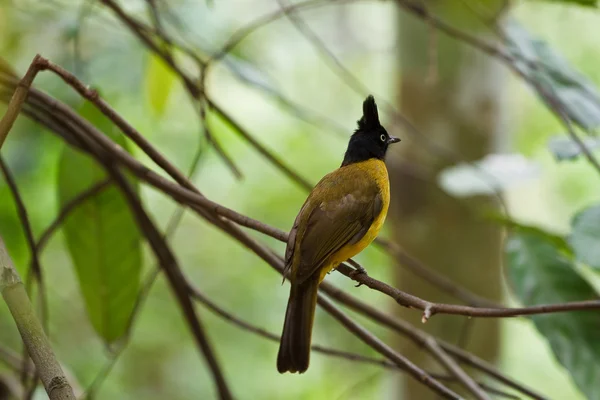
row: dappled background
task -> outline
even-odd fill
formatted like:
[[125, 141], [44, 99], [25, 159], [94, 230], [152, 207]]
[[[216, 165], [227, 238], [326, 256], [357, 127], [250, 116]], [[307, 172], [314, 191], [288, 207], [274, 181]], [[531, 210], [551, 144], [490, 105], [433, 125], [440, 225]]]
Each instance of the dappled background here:
[[[98, 89], [107, 102], [142, 133], [180, 169], [187, 172], [195, 163], [192, 181], [211, 200], [287, 231], [307, 194], [303, 188], [272, 166], [216, 114], [209, 111], [206, 122], [241, 174], [240, 178], [204, 139], [198, 115], [177, 77], [159, 60], [150, 54], [107, 8], [93, 1], [53, 1], [0, 0], [0, 56], [22, 75], [37, 52], [76, 74], [82, 81]], [[331, 60], [284, 17], [258, 28], [211, 70], [205, 85], [213, 101], [224, 109], [259, 141], [312, 184], [339, 165], [348, 139], [361, 112], [362, 95], [355, 92]], [[50, 241], [41, 258], [49, 302], [49, 334], [57, 354], [83, 391], [92, 386], [97, 399], [182, 399], [214, 397], [214, 386], [164, 278], [159, 276], [142, 306], [125, 347], [122, 339], [107, 345], [90, 321], [63, 233], [59, 231]], [[551, 137], [564, 134], [564, 128], [522, 81], [501, 69], [487, 80], [503, 79], [500, 103], [505, 107], [497, 134], [499, 151], [524, 155], [525, 160], [511, 158], [499, 169], [512, 171], [506, 183], [506, 198], [511, 214], [518, 221], [566, 234], [573, 213], [597, 200], [600, 194], [596, 173], [583, 158], [558, 162], [547, 146]], [[401, 373], [313, 353], [310, 368], [304, 375], [279, 375], [275, 367], [277, 344], [242, 330], [199, 306], [209, 337], [235, 395], [244, 399], [320, 399], [391, 398], [399, 389]], [[276, 334], [281, 330], [289, 288], [262, 260], [192, 213], [186, 213], [169, 240], [189, 279], [218, 305], [241, 318]], [[393, 1], [330, 5], [308, 10], [300, 14], [334, 54], [381, 102], [396, 103], [403, 76], [398, 47], [406, 30], [398, 29], [399, 21], [406, 21]], [[1, 152], [14, 174], [25, 201], [36, 238], [53, 221], [60, 208], [57, 178], [65, 142], [31, 121], [21, 117]], [[595, 9], [540, 2], [521, 2], [510, 11], [511, 16], [554, 49], [598, 86], [600, 82], [600, 53], [597, 48], [600, 31], [600, 17]], [[216, 53], [237, 29], [278, 9], [277, 1], [183, 1], [157, 2], [165, 29], [203, 55]], [[527, 319], [500, 320], [501, 344], [499, 363], [503, 371], [554, 399], [583, 399], [542, 338]], [[30, 256], [10, 192], [4, 182], [0, 184], [0, 231], [21, 275], [26, 277]], [[368, 355], [376, 354], [318, 310], [313, 342]], [[98, 124], [103, 123], [59, 77], [41, 72], [34, 85], [67, 103]], [[370, 247], [356, 258], [372, 275], [385, 282], [396, 281], [398, 267], [382, 250]], [[177, 207], [170, 199], [150, 188], [141, 185], [141, 196], [158, 225], [165, 229]], [[334, 273], [326, 279], [383, 310], [396, 307], [390, 299]], [[0, 346], [21, 352], [21, 339], [3, 302], [0, 308]], [[415, 140], [390, 113], [381, 112], [384, 126], [404, 140], [399, 146], [414, 146]], [[121, 2], [127, 11], [143, 20], [152, 21], [144, 1]], [[156, 265], [149, 250], [143, 247], [142, 283]], [[389, 333], [359, 316], [355, 317], [382, 338], [389, 338]], [[440, 66], [453, 64], [453, 53], [440, 51], [436, 56]], [[135, 157], [150, 166], [150, 161], [132, 146]], [[281, 252], [284, 244], [261, 237]], [[512, 301], [507, 284], [502, 283], [506, 302]], [[0, 364], [0, 373], [15, 377], [14, 372]], [[461, 1], [461, 8], [477, 1]], [[114, 362], [112, 372], [102, 374]], [[389, 225], [382, 234], [390, 237]], [[45, 398], [39, 389], [35, 398]], [[81, 230], [81, 236], [95, 233]], [[467, 192], [478, 188], [460, 187]]]

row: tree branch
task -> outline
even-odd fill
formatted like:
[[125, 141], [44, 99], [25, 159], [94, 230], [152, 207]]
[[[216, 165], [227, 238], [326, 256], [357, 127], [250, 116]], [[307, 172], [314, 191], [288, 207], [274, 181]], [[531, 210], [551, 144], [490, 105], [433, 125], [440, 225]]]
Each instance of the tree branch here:
[[50, 400], [75, 400], [74, 394], [52, 350], [51, 345], [41, 325], [35, 315], [34, 310], [5, 246], [4, 241], [0, 237], [0, 291], [13, 317], [29, 354], [43, 383]]
[[416, 344], [425, 348], [427, 341], [432, 339], [437, 341], [444, 350], [462, 362], [473, 367], [506, 385], [536, 400], [548, 400], [548, 399], [529, 388], [510, 378], [482, 359], [454, 345], [435, 338], [405, 321], [386, 314], [374, 307], [337, 288], [328, 282], [321, 283], [320, 287], [327, 295], [377, 323], [394, 331], [406, 337]]
[[434, 339], [426, 341], [426, 346], [430, 353], [434, 355], [442, 365], [444, 365], [449, 372], [456, 377], [456, 379], [464, 385], [469, 392], [473, 393], [474, 397], [480, 400], [491, 400], [488, 394], [484, 392], [480, 386], [468, 375], [465, 372], [439, 345]]
[[[201, 292], [195, 287], [190, 284], [189, 288], [190, 294], [193, 298], [201, 303], [218, 316], [230, 323], [240, 328], [277, 343], [280, 341], [280, 336], [272, 333], [243, 320], [220, 307]], [[402, 369], [390, 361], [377, 359], [353, 353], [328, 348], [318, 345], [312, 344], [311, 349], [316, 352], [335, 357], [345, 359], [350, 361], [366, 363], [376, 365], [387, 369], [398, 370]], [[499, 396], [511, 399], [518, 399], [518, 397], [492, 387], [483, 383], [476, 383], [483, 389]], [[441, 381], [452, 381], [457, 379], [455, 377], [429, 373], [432, 377]]]
[[20, 112], [22, 105], [26, 98], [30, 87], [39, 70], [37, 62], [39, 57], [37, 55], [33, 60], [23, 78], [19, 82], [13, 95], [8, 105], [6, 112], [0, 121], [0, 149], [3, 145], [5, 140]]
[[444, 398], [451, 399], [461, 399], [458, 395], [440, 383], [426, 372], [415, 365], [403, 356], [396, 352], [391, 348], [363, 327], [351, 319], [334, 305], [330, 300], [329, 300], [319, 293], [318, 304], [351, 332], [371, 347], [388, 358], [401, 368], [407, 371], [412, 377], [430, 388]]

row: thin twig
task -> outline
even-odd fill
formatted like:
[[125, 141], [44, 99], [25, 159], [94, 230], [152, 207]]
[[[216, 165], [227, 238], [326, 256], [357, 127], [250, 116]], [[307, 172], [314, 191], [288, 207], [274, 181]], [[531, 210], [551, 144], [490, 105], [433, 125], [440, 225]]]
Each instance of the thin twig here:
[[105, 179], [93, 185], [80, 193], [63, 206], [53, 221], [43, 232], [40, 236], [36, 244], [37, 252], [41, 252], [45, 247], [47, 243], [56, 230], [60, 227], [73, 210], [90, 198], [95, 196], [105, 190], [110, 185], [110, 179]]
[[392, 330], [408, 338], [416, 344], [425, 348], [426, 341], [433, 339], [436, 340], [444, 350], [464, 363], [469, 365], [477, 369], [504, 384], [536, 400], [548, 400], [548, 399], [529, 388], [512, 379], [499, 371], [493, 365], [466, 351], [456, 346], [433, 337], [427, 333], [418, 329], [409, 323], [398, 318], [388, 315], [376, 308], [337, 288], [328, 282], [322, 282], [320, 288], [329, 296], [379, 324]]
[[283, 172], [294, 182], [306, 190], [312, 189], [314, 185], [304, 178], [298, 173], [288, 166], [276, 155], [259, 142], [230, 115], [221, 107], [215, 103], [210, 98], [206, 98], [208, 103], [214, 111], [230, 125], [234, 130], [238, 134], [254, 147], [261, 155]]
[[[204, 305], [208, 309], [218, 316], [232, 324], [244, 330], [278, 343], [280, 342], [280, 336], [247, 322], [227, 311], [211, 300], [194, 286], [190, 284], [189, 289], [190, 295], [196, 300]], [[310, 348], [317, 352], [351, 361], [362, 362], [376, 365], [395, 370], [400, 369], [395, 364], [386, 360], [378, 359], [357, 354], [329, 348], [313, 344]]]
[[207, 110], [208, 106], [201, 100], [200, 110], [199, 112], [200, 114], [201, 126], [205, 133], [205, 137], [215, 150], [218, 153], [237, 179], [243, 178], [243, 174], [219, 142], [212, 133], [207, 121]]
[[33, 60], [23, 78], [19, 82], [15, 91], [9, 103], [6, 111], [0, 122], [0, 149], [3, 145], [5, 140], [20, 112], [22, 105], [26, 98], [30, 87], [39, 70], [37, 63], [38, 57], [37, 55]]
[[39, 258], [35, 249], [35, 241], [34, 241], [32, 229], [27, 210], [13, 175], [3, 157], [0, 155], [0, 170], [6, 182], [13, 197], [19, 218], [21, 221], [25, 235], [26, 241], [30, 250], [32, 261], [31, 261], [33, 272], [41, 282], [42, 273], [40, 266]]
[[445, 352], [435, 340], [427, 340], [425, 345], [428, 349], [449, 372], [456, 377], [456, 379], [464, 385], [466, 389], [472, 393], [477, 400], [491, 400], [488, 394], [484, 392], [482, 388]]
[[399, 245], [384, 238], [378, 237], [375, 243], [386, 251], [395, 260], [399, 262], [402, 266], [421, 278], [434, 285], [441, 290], [471, 306], [482, 307], [501, 307], [499, 304], [476, 294], [448, 278], [447, 276], [442, 274], [425, 264], [402, 249]]
[[495, 308], [475, 307], [459, 305], [438, 303], [428, 301], [402, 291], [383, 282], [377, 280], [365, 274], [352, 274], [353, 268], [342, 263], [337, 270], [343, 274], [361, 284], [385, 294], [391, 297], [399, 304], [406, 307], [418, 309], [423, 311], [422, 321], [425, 322], [435, 314], [444, 314], [459, 315], [471, 317], [496, 318], [502, 318], [572, 311], [593, 310], [600, 310], [600, 300], [591, 300], [561, 303], [540, 305], [516, 308], [507, 308], [501, 307]]
[[291, 4], [269, 14], [258, 18], [252, 22], [234, 32], [232, 36], [228, 40], [207, 62], [207, 64], [217, 61], [223, 58], [251, 34], [257, 30], [287, 15], [290, 15], [299, 11], [319, 7], [344, 4], [359, 1], [357, 0], [339, 0], [335, 1], [319, 0], [310, 0], [301, 3]]
[[408, 372], [412, 377], [426, 385], [444, 398], [453, 399], [461, 399], [458, 395], [441, 384], [427, 373], [415, 365], [409, 360], [395, 351], [360, 325], [351, 319], [324, 296], [319, 295], [318, 300], [318, 304], [351, 332], [357, 336], [371, 347], [387, 357], [397, 365]]

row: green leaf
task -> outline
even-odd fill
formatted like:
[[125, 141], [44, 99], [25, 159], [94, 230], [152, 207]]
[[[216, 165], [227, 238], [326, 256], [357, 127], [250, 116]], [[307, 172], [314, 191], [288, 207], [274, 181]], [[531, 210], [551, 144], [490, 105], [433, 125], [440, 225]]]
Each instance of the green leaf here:
[[[513, 234], [507, 242], [506, 249], [508, 272], [515, 293], [524, 305], [531, 305], [596, 299], [597, 295], [592, 287], [576, 273], [570, 259], [555, 248], [553, 244], [544, 237], [531, 232]], [[600, 386], [597, 381], [600, 376], [600, 343], [598, 339], [600, 331], [600, 314], [594, 310], [541, 315], [531, 317], [537, 329], [547, 340], [556, 358], [569, 372], [578, 387], [589, 399], [596, 400], [600, 399]]]
[[[550, 138], [548, 143], [548, 147], [556, 159], [557, 161], [570, 160], [575, 159], [582, 154], [581, 147], [570, 138], [561, 136], [555, 136]], [[600, 147], [600, 138], [588, 137], [583, 137], [582, 142], [587, 149], [591, 151]]]
[[572, 233], [569, 238], [569, 242], [573, 249], [578, 260], [590, 266], [600, 272], [600, 205], [596, 205], [588, 208], [576, 214], [572, 221]]
[[156, 116], [160, 116], [164, 113], [169, 96], [175, 81], [175, 76], [168, 65], [165, 64], [164, 61], [157, 56], [153, 54], [149, 56], [148, 63], [145, 75], [145, 95], [149, 102], [149, 106]]
[[561, 107], [572, 121], [585, 130], [590, 131], [600, 126], [600, 95], [593, 83], [570, 66], [568, 62], [545, 42], [534, 37], [522, 26], [512, 19], [508, 21], [505, 32], [507, 38], [509, 51], [516, 59], [515, 66], [527, 77], [535, 81], [556, 97]]
[[[73, 211], [63, 224], [62, 228], [68, 249], [73, 262], [91, 323], [97, 332], [108, 344], [120, 338], [126, 333], [129, 319], [133, 311], [139, 289], [142, 263], [140, 234], [123, 196], [115, 186], [111, 185], [100, 193], [88, 199]], [[89, 157], [68, 146], [62, 152], [59, 163], [58, 182], [58, 199], [61, 207], [85, 190], [106, 178], [104, 171]], [[97, 111], [91, 104], [86, 102], [80, 111], [81, 115], [114, 139], [124, 148], [125, 143], [121, 135], [116, 139], [112, 133], [112, 124]], [[137, 191], [137, 183], [130, 179], [130, 183]]]

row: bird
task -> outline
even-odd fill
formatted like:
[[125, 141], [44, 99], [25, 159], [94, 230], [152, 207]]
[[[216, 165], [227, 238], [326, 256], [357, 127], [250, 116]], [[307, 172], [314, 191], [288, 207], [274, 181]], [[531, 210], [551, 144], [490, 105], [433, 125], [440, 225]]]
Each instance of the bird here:
[[[380, 123], [377, 106], [373, 96], [369, 95], [363, 102], [363, 115], [357, 122], [358, 126], [351, 136], [340, 167], [322, 178], [312, 190], [300, 210], [289, 233], [285, 256], [284, 280], [289, 279], [291, 285], [277, 359], [278, 373], [304, 373], [309, 367], [312, 331], [317, 299], [318, 287], [328, 273], [366, 248], [377, 237], [386, 217], [390, 200], [389, 179], [387, 169], [384, 161], [389, 144], [398, 143], [400, 139], [389, 135]], [[356, 273], [365, 273], [363, 268]]]

